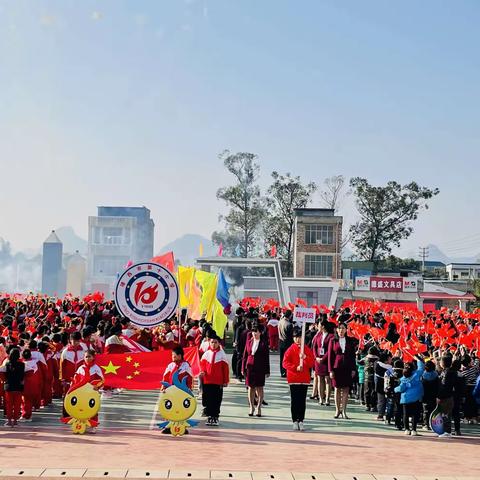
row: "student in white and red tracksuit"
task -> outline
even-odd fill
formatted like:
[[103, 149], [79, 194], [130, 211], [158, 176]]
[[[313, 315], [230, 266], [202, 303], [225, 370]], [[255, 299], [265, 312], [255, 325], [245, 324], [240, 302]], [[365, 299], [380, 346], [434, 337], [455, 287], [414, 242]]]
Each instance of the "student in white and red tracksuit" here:
[[73, 332], [70, 337], [70, 343], [62, 352], [60, 358], [60, 370], [59, 375], [63, 388], [63, 395], [65, 395], [69, 388], [74, 375], [83, 360], [84, 352], [84, 347], [80, 344], [81, 338], [80, 332]]
[[[189, 389], [192, 390], [193, 382], [193, 376], [190, 365], [187, 361], [184, 360], [184, 352], [183, 348], [179, 346], [180, 347], [175, 347], [172, 351], [172, 361], [167, 367], [164, 373], [163, 377], [163, 381], [173, 385], [173, 375], [178, 371], [178, 378], [181, 383], [186, 377], [186, 384]], [[170, 434], [171, 432], [170, 428], [167, 427], [162, 430], [162, 434]], [[188, 430], [185, 432], [188, 433]]]
[[[79, 376], [87, 379], [87, 381], [93, 385], [95, 390], [99, 389], [103, 386], [104, 382], [104, 376], [102, 371], [100, 367], [95, 363], [95, 359], [96, 353], [94, 349], [89, 349], [85, 351], [84, 356], [83, 364], [79, 367], [75, 373], [75, 381], [77, 381]], [[95, 425], [89, 429], [89, 433], [96, 433], [96, 427], [98, 424], [98, 414], [90, 419]]]
[[223, 397], [223, 388], [228, 386], [229, 380], [229, 364], [225, 353], [220, 345], [220, 339], [217, 335], [210, 338], [210, 345], [208, 349], [202, 356], [200, 364], [201, 371], [200, 376], [203, 381], [202, 402], [205, 408], [205, 413], [208, 418], [206, 424], [208, 426], [219, 426], [219, 421], [220, 409]]
[[[308, 387], [311, 379], [310, 374], [310, 369], [313, 368], [315, 361], [313, 352], [306, 344], [304, 347], [304, 353], [302, 358], [301, 349], [301, 329], [295, 328], [293, 334], [294, 343], [288, 348], [284, 355], [283, 362], [283, 367], [287, 373], [287, 380], [290, 387], [291, 401], [291, 412], [293, 424], [293, 429], [303, 431], [305, 426], [303, 424], [306, 410], [306, 400]], [[303, 358], [303, 364], [300, 363]]]
[[30, 349], [25, 349], [22, 353], [23, 360], [25, 364], [24, 386], [22, 402], [22, 416], [20, 421], [25, 422], [32, 422], [32, 411], [35, 400], [38, 396], [38, 392], [40, 392], [39, 376], [37, 374], [38, 368], [36, 360], [32, 359], [32, 355]]
[[172, 350], [172, 361], [167, 367], [164, 373], [163, 377], [163, 381], [172, 384], [173, 376], [175, 372], [178, 372], [179, 381], [183, 381], [184, 378], [187, 378], [186, 382], [187, 386], [191, 391], [192, 387], [193, 381], [193, 376], [190, 365], [187, 361], [184, 360], [184, 351], [182, 347], [177, 347]]

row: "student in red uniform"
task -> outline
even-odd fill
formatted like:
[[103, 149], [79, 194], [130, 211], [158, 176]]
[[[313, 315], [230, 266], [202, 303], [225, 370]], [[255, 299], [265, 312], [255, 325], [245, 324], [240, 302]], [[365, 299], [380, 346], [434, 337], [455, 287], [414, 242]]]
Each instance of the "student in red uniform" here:
[[6, 406], [6, 415], [7, 419], [5, 426], [13, 427], [17, 424], [21, 414], [22, 393], [24, 386], [25, 365], [20, 360], [20, 351], [18, 348], [14, 348], [9, 352], [9, 357], [0, 368], [0, 372], [3, 374]]
[[190, 390], [192, 389], [193, 380], [193, 376], [190, 365], [187, 361], [184, 360], [184, 351], [182, 347], [177, 347], [172, 350], [172, 361], [167, 367], [164, 373], [163, 377], [163, 381], [172, 384], [173, 374], [178, 371], [178, 376], [180, 382], [186, 377], [187, 381], [186, 380], [187, 385]]
[[119, 322], [110, 328], [108, 337], [105, 344], [105, 352], [103, 353], [109, 354], [126, 353], [130, 351], [128, 347], [124, 343], [120, 337], [122, 333], [122, 326]]
[[41, 341], [38, 345], [38, 351], [44, 356], [45, 363], [42, 362], [42, 374], [43, 380], [41, 392], [42, 404], [44, 407], [52, 404], [53, 372], [52, 366], [49, 360], [52, 355], [50, 348], [48, 343]]
[[49, 360], [51, 369], [53, 374], [53, 383], [52, 387], [53, 391], [53, 398], [57, 399], [62, 398], [62, 385], [60, 379], [60, 361], [61, 353], [64, 347], [64, 346], [61, 342], [61, 336], [59, 333], [55, 333], [52, 338], [52, 343], [51, 345], [53, 350], [52, 355]]
[[220, 345], [220, 338], [212, 333], [208, 350], [202, 356], [200, 366], [201, 371], [200, 376], [203, 382], [202, 399], [202, 403], [205, 408], [205, 413], [208, 418], [206, 424], [208, 426], [218, 426], [221, 405], [223, 397], [223, 388], [228, 386], [229, 380], [229, 364], [225, 353]]
[[[89, 349], [84, 352], [83, 364], [79, 367], [75, 373], [75, 382], [79, 381], [79, 377], [85, 378], [88, 382], [92, 384], [95, 390], [99, 389], [103, 386], [104, 382], [104, 377], [101, 368], [97, 365], [95, 361], [96, 353], [94, 349]], [[96, 426], [89, 428], [88, 432], [94, 434], [96, 433]], [[98, 427], [98, 414], [91, 419]]]
[[19, 421], [22, 422], [32, 422], [32, 415], [33, 405], [40, 389], [37, 372], [38, 371], [37, 362], [32, 359], [31, 351], [29, 349], [25, 349], [22, 353], [23, 361], [25, 365], [24, 387], [22, 399], [22, 415]]
[[81, 339], [81, 335], [80, 332], [73, 332], [70, 337], [70, 344], [62, 351], [60, 359], [60, 378], [63, 388], [63, 396], [68, 391], [71, 382], [76, 371], [83, 360], [84, 349], [80, 343]]
[[272, 313], [272, 317], [270, 319], [267, 324], [267, 328], [269, 341], [269, 347], [271, 351], [278, 351], [279, 343], [279, 336], [278, 327], [279, 321], [276, 313]]
[[291, 403], [291, 413], [293, 424], [293, 430], [304, 431], [304, 421], [306, 406], [307, 391], [311, 379], [310, 374], [310, 370], [314, 365], [315, 362], [313, 352], [306, 344], [304, 347], [304, 354], [301, 353], [301, 329], [294, 327], [293, 334], [294, 343], [285, 351], [282, 367], [286, 370], [287, 381], [290, 387]]
[[[163, 377], [163, 381], [172, 384], [173, 380], [173, 375], [178, 371], [178, 377], [179, 381], [183, 381], [184, 378], [186, 378], [186, 383], [189, 389], [192, 389], [193, 380], [193, 376], [190, 365], [187, 361], [184, 360], [184, 351], [182, 347], [177, 347], [172, 350], [172, 361], [167, 367], [164, 373]], [[171, 432], [170, 428], [164, 428], [161, 433], [164, 434], [170, 434]], [[185, 432], [188, 433], [188, 430]]]

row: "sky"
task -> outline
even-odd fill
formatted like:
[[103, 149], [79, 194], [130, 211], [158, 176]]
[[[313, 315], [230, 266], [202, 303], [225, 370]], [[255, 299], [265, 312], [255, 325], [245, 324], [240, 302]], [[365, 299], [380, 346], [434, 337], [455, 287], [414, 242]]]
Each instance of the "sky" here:
[[[288, 172], [319, 183], [331, 175], [360, 176], [379, 186], [392, 179], [404, 184], [413, 180], [441, 191], [415, 224], [415, 232], [398, 253], [417, 251], [418, 247], [433, 242], [455, 256], [479, 253], [478, 184], [480, 177], [480, 56], [479, 1], [385, 1], [290, 0], [0, 0], [0, 236], [10, 241], [16, 250], [38, 248], [53, 228], [70, 225], [86, 239], [88, 215], [96, 215], [96, 205], [147, 205], [156, 223], [155, 236], [156, 249], [187, 232], [210, 236], [219, 226], [218, 216], [225, 208], [216, 198], [216, 190], [231, 181], [217, 155], [225, 149], [258, 153], [262, 188], [268, 185], [271, 171]], [[349, 223], [355, 220], [354, 203], [347, 201], [342, 212]], [[320, 206], [318, 196], [312, 206]]]

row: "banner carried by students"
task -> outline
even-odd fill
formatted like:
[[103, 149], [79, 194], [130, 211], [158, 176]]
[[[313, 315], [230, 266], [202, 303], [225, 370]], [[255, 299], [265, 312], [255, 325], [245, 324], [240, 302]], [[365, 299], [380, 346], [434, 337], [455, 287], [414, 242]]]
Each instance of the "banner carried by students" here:
[[[160, 388], [162, 379], [166, 368], [171, 361], [172, 354], [170, 350], [161, 350], [161, 351], [138, 353], [108, 354], [96, 355], [96, 362], [100, 367], [104, 375], [105, 386], [115, 388], [121, 388], [135, 390], [148, 390]], [[200, 373], [200, 367], [198, 350], [195, 346], [184, 349], [185, 354], [184, 358], [190, 364], [194, 377]]]

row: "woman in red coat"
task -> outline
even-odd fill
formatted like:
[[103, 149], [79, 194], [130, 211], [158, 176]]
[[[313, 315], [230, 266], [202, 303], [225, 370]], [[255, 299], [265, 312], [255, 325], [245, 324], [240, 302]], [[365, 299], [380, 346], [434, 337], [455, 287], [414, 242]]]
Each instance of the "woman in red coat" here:
[[320, 327], [320, 330], [314, 338], [312, 346], [315, 359], [315, 374], [318, 379], [319, 389], [319, 403], [322, 405], [330, 406], [331, 391], [332, 387], [328, 369], [328, 358], [329, 346], [334, 337], [334, 324], [326, 320], [322, 320]]
[[242, 362], [242, 374], [245, 378], [246, 385], [248, 388], [248, 397], [250, 409], [249, 416], [253, 416], [255, 409], [255, 398], [257, 401], [257, 417], [261, 417], [261, 408], [264, 397], [264, 392], [265, 380], [270, 374], [269, 347], [268, 341], [262, 337], [260, 327], [254, 325], [251, 330], [251, 334], [247, 339]]
[[293, 338], [294, 342], [285, 352], [282, 365], [287, 374], [287, 380], [290, 386], [291, 402], [291, 412], [293, 424], [293, 430], [304, 431], [304, 420], [306, 408], [306, 400], [308, 387], [310, 383], [310, 370], [314, 365], [314, 357], [311, 349], [305, 345], [303, 355], [301, 352], [301, 329], [295, 328], [293, 332]]
[[333, 386], [335, 389], [335, 395], [336, 413], [334, 418], [339, 418], [341, 414], [343, 418], [349, 419], [346, 413], [349, 391], [356, 373], [356, 365], [355, 344], [354, 340], [346, 335], [347, 331], [347, 327], [345, 323], [339, 323], [337, 327], [337, 336], [330, 342], [328, 354], [328, 369]]

